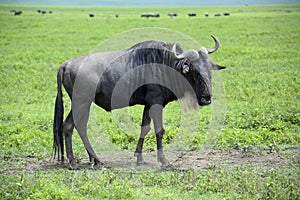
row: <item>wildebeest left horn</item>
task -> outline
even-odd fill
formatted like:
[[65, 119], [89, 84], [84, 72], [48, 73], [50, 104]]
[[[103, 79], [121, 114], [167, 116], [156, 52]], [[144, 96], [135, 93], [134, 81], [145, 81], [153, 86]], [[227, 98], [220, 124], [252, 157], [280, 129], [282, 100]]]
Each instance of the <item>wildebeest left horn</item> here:
[[218, 38], [213, 35], [210, 36], [214, 39], [215, 43], [215, 46], [213, 48], [209, 49], [207, 49], [208, 54], [215, 52], [217, 49], [218, 51], [219, 46], [220, 48], [220, 43], [218, 39]]
[[176, 59], [181, 59], [186, 58], [192, 61], [199, 58], [199, 55], [197, 51], [195, 50], [187, 50], [182, 53], [178, 55], [177, 56], [176, 49], [176, 44], [174, 44], [172, 48], [172, 51]]

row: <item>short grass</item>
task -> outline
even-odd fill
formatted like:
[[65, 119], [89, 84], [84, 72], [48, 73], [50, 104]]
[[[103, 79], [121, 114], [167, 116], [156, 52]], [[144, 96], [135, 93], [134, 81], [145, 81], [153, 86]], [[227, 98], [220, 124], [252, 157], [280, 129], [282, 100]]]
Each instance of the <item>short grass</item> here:
[[5, 199], [22, 199], [26, 198], [31, 199], [138, 199], [142, 198], [147, 199], [295, 199], [299, 198], [299, 191], [297, 187], [297, 178], [289, 175], [290, 171], [286, 169], [265, 171], [260, 170], [248, 165], [225, 170], [218, 168], [201, 171], [156, 171], [140, 172], [134, 171], [130, 172], [126, 172], [115, 169], [108, 170], [106, 169], [95, 171], [97, 172], [87, 170], [81, 171], [75, 171], [57, 170], [45, 173], [37, 171], [33, 174], [24, 174], [17, 176], [1, 176], [1, 182], [8, 183], [1, 187], [1, 197]]
[[[0, 18], [1, 22], [0, 37], [0, 57], [1, 89], [0, 122], [1, 168], [8, 168], [7, 159], [16, 155], [33, 156], [43, 159], [50, 156], [52, 145], [52, 130], [54, 101], [56, 94], [56, 72], [60, 63], [69, 58], [91, 52], [104, 41], [115, 35], [135, 28], [154, 27], [166, 28], [177, 31], [190, 37], [202, 45], [209, 47], [213, 44], [208, 35], [213, 34], [220, 38], [222, 46], [219, 51], [210, 56], [212, 60], [228, 67], [219, 74], [213, 74], [221, 80], [222, 91], [226, 91], [225, 106], [221, 112], [221, 120], [217, 122], [218, 128], [214, 129], [214, 147], [221, 149], [239, 149], [243, 151], [259, 147], [279, 150], [283, 146], [299, 146], [300, 102], [299, 90], [300, 80], [299, 33], [300, 5], [265, 6], [197, 7], [145, 8], [139, 7], [129, 8], [107, 7], [59, 7], [8, 5], [0, 5]], [[88, 170], [77, 172], [63, 170], [37, 171], [31, 175], [26, 173], [9, 175], [1, 175], [1, 199], [100, 199], [104, 198], [117, 199], [137, 199], [141, 198], [156, 199], [195, 199], [199, 197], [206, 199], [299, 199], [299, 168], [292, 165], [270, 171], [250, 165], [242, 165], [231, 169], [219, 167], [201, 171], [148, 171], [140, 173], [134, 169], [130, 172], [117, 169], [104, 169], [96, 172]], [[129, 110], [133, 128], [126, 131], [116, 124], [112, 115], [100, 109], [93, 109], [96, 116], [90, 126], [90, 134], [95, 137], [99, 131], [111, 142], [120, 149], [134, 150], [139, 131], [142, 109], [138, 106]], [[191, 131], [195, 133], [188, 146], [194, 150], [204, 146], [210, 128], [213, 106], [201, 109], [196, 118], [196, 126], [182, 130], [179, 123], [182, 114], [176, 102], [166, 107], [165, 116], [165, 127], [167, 131], [164, 143], [172, 143], [177, 134]], [[74, 134], [74, 150], [76, 155], [86, 154], [78, 136]], [[145, 146], [146, 152], [155, 149], [154, 133], [150, 133]], [[161, 17], [157, 19], [141, 19], [140, 13], [160, 13]], [[231, 17], [212, 17], [215, 12], [231, 12]], [[37, 13], [37, 9], [53, 10], [53, 14], [42, 15]], [[12, 16], [11, 9], [23, 10], [22, 16]], [[180, 16], [171, 19], [167, 16], [167, 12], [178, 12]], [[187, 12], [198, 12], [197, 18], [188, 18]], [[71, 106], [65, 97], [66, 110]], [[89, 18], [88, 13], [94, 13], [96, 18]], [[204, 12], [209, 12], [211, 17], [204, 17]], [[119, 13], [119, 19], [115, 18], [115, 13]], [[287, 14], [285, 10], [293, 10]]]

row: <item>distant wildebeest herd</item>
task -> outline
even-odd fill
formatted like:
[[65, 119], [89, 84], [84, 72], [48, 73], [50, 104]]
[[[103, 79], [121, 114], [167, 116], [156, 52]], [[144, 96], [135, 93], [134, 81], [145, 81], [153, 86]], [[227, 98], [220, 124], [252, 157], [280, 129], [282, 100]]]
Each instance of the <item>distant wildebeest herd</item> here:
[[[39, 9], [38, 8], [37, 12], [43, 14], [43, 15], [47, 13], [52, 14], [53, 12], [51, 10], [47, 11]], [[23, 13], [21, 10], [10, 10], [10, 12], [13, 12], [15, 16], [20, 15]]]
[[[144, 13], [140, 15], [143, 18], [159, 18], [161, 15], [158, 13]], [[38, 8], [37, 12], [43, 14], [43, 15], [47, 13], [52, 14], [53, 12], [51, 10], [47, 11], [39, 9]], [[20, 10], [10, 10], [10, 12], [14, 13], [15, 16], [21, 15], [23, 12]], [[178, 15], [178, 13], [174, 13], [176, 12], [172, 13], [168, 13], [167, 16], [171, 17], [169, 18], [177, 17]], [[197, 13], [193, 13], [188, 13], [188, 16], [191, 17], [196, 17], [197, 15]], [[222, 16], [222, 13], [214, 13], [214, 15], [212, 16], [218, 17]], [[94, 18], [95, 16], [95, 14], [94, 13], [90, 13], [87, 15], [91, 18]], [[223, 15], [226, 16], [230, 16], [230, 12], [224, 12]], [[209, 17], [210, 15], [207, 11], [204, 15], [205, 17]], [[291, 10], [285, 10], [286, 13], [290, 13], [293, 11]], [[119, 18], [119, 14], [117, 12], [115, 15], [116, 18]]]
[[[37, 12], [42, 14], [46, 14], [47, 12], [48, 11], [38, 9]], [[52, 13], [51, 9], [49, 12], [48, 10], [49, 14], [53, 14]]]
[[[158, 13], [142, 13], [140, 16], [143, 18], [158, 18], [162, 15]], [[44, 10], [38, 9], [37, 12], [43, 14], [43, 15], [48, 13], [51, 14], [54, 12], [51, 10], [48, 11]], [[15, 16], [20, 15], [23, 13], [21, 10], [10, 10], [10, 12], [13, 12]], [[171, 18], [179, 16], [178, 15], [178, 13], [174, 13], [176, 12], [172, 13], [168, 13], [167, 16], [171, 17]], [[193, 12], [186, 14], [190, 17], [196, 17], [197, 15], [198, 14]], [[91, 18], [94, 18], [96, 15], [94, 13], [90, 13], [87, 15]], [[224, 16], [230, 16], [230, 13], [228, 12], [223, 13]], [[219, 13], [215, 13], [214, 16], [220, 16], [223, 14]], [[209, 17], [209, 13], [207, 11], [205, 14], [206, 17]], [[115, 15], [116, 18], [119, 18], [119, 14], [117, 12]]]
[[[153, 17], [155, 18], [160, 17], [160, 14], [148, 13], [143, 13], [145, 14], [141, 14], [141, 17], [150, 18], [148, 17]], [[168, 13], [167, 15], [172, 18], [178, 16], [178, 13]], [[196, 17], [197, 15], [197, 13], [188, 13], [188, 16], [191, 17]], [[230, 13], [228, 12], [223, 13], [224, 16], [230, 16]], [[221, 16], [221, 13], [215, 13], [214, 16]], [[206, 12], [205, 15], [207, 18], [209, 15], [209, 13]]]

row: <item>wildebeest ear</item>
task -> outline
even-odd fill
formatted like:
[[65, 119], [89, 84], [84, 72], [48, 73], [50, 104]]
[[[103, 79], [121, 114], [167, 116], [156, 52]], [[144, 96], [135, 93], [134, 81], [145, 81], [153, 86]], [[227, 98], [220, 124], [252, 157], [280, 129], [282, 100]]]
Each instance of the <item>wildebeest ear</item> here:
[[190, 68], [189, 70], [190, 67], [188, 65], [184, 64], [182, 67], [182, 73], [184, 73], [184, 74], [189, 72]]
[[215, 70], [221, 70], [226, 68], [227, 67], [221, 66], [219, 65], [212, 62], [211, 61], [212, 69]]
[[184, 74], [189, 72], [190, 68], [188, 63], [188, 59], [184, 58], [184, 59], [179, 60], [177, 64], [177, 68], [181, 70]]

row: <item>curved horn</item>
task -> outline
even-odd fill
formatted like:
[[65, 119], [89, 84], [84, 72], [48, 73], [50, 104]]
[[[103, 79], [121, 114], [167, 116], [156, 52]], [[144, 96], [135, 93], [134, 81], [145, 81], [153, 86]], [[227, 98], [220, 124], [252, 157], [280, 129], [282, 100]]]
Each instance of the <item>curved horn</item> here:
[[213, 48], [209, 49], [207, 49], [208, 54], [212, 53], [216, 51], [217, 51], [220, 46], [220, 42], [219, 42], [218, 38], [213, 35], [210, 36], [214, 39], [215, 43], [215, 46]]
[[199, 57], [199, 55], [197, 51], [193, 50], [187, 50], [182, 53], [178, 55], [177, 56], [176, 49], [176, 44], [174, 44], [172, 48], [172, 51], [175, 57], [175, 59], [181, 59], [186, 58], [192, 61], [193, 60], [198, 59]]

